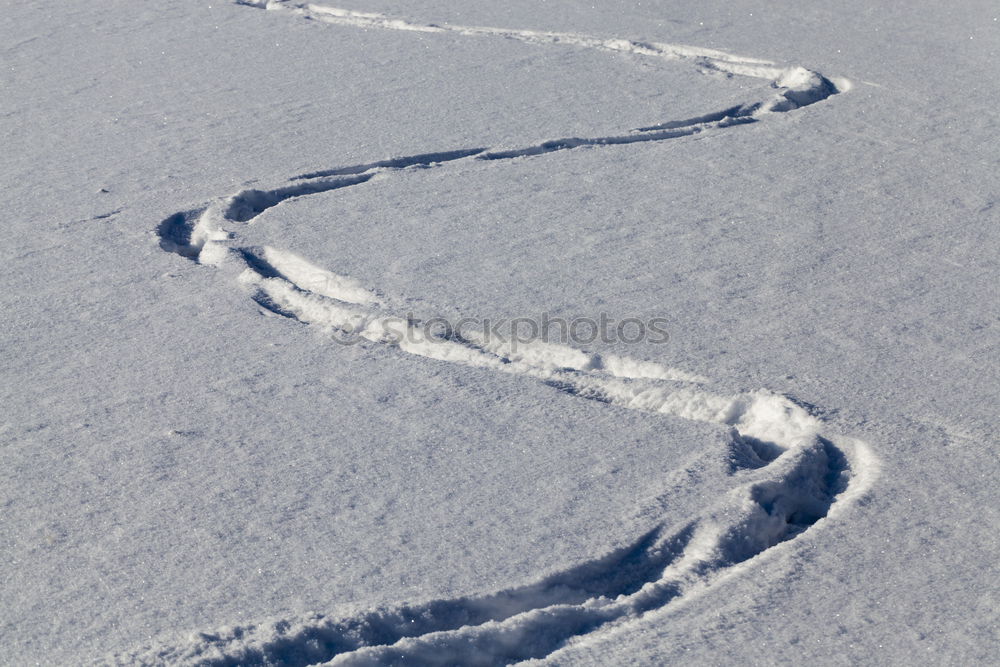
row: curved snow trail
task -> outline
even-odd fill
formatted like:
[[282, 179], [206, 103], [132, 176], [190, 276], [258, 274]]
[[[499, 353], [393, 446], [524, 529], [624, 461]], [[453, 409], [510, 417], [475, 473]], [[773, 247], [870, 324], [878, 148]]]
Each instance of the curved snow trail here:
[[865, 442], [824, 432], [821, 421], [787, 398], [762, 390], [727, 397], [703, 390], [707, 378], [647, 361], [609, 354], [596, 354], [539, 340], [517, 346], [476, 336], [436, 338], [421, 330], [420, 323], [399, 316], [392, 300], [349, 277], [337, 275], [281, 248], [241, 245], [235, 231], [285, 200], [362, 184], [381, 176], [416, 167], [460, 167], [464, 161], [526, 158], [578, 147], [665, 140], [754, 122], [818, 102], [839, 92], [829, 79], [803, 68], [780, 68], [769, 62], [706, 49], [562, 33], [414, 23], [377, 14], [274, 0], [237, 0], [243, 4], [349, 26], [508, 38], [536, 44], [562, 44], [687, 62], [705, 71], [771, 79], [774, 92], [767, 98], [687, 120], [670, 121], [615, 136], [557, 139], [516, 150], [492, 152], [484, 148], [459, 149], [332, 168], [296, 176], [276, 188], [243, 190], [165, 219], [157, 227], [162, 248], [203, 264], [240, 266], [240, 281], [262, 307], [285, 317], [427, 358], [525, 376], [583, 398], [728, 427], [738, 486], [701, 514], [679, 527], [664, 520], [630, 545], [534, 583], [489, 594], [377, 610], [350, 618], [330, 618], [317, 614], [193, 635], [190, 640], [115, 657], [122, 662], [216, 665], [419, 664], [500, 664], [549, 655], [571, 640], [600, 628], [618, 627], [651, 610], [704, 593], [711, 585], [762, 563], [786, 543], [823, 521], [833, 519], [867, 493], [879, 472], [878, 460]]

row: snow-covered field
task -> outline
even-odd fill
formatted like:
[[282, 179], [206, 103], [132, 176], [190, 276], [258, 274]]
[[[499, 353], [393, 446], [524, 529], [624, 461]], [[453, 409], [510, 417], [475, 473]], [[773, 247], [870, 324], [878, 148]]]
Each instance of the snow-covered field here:
[[[534, 659], [553, 664], [994, 664], [1000, 652], [1000, 435], [1000, 8], [991, 1], [864, 3], [509, 0], [505, 3], [377, 0], [44, 3], [11, 1], [0, 14], [4, 349], [0, 393], [0, 664], [501, 664]], [[540, 321], [598, 322], [607, 318], [612, 335], [543, 336]]]

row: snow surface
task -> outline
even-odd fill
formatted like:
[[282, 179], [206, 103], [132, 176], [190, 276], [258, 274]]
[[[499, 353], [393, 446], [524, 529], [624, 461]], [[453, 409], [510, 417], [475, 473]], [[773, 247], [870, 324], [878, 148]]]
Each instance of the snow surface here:
[[[1000, 91], [1000, 14], [994, 2], [905, 3], [611, 2], [275, 1], [104, 3], [10, 3], [0, 15], [5, 239], [2, 258], [5, 362], [0, 393], [0, 662], [7, 664], [494, 664], [534, 658], [553, 664], [992, 664], [1000, 651], [996, 408], [1000, 403]], [[428, 338], [420, 324], [431, 319], [540, 317], [666, 318], [670, 342], [517, 343], [475, 337]]]

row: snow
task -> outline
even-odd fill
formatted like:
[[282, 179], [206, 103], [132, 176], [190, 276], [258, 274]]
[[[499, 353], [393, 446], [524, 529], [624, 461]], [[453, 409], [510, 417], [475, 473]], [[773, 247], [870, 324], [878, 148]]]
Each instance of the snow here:
[[[549, 664], [776, 663], [989, 664], [998, 652], [998, 474], [1000, 125], [995, 81], [1000, 33], [994, 2], [808, 5], [789, 2], [453, 2], [410, 1], [138, 3], [111, 0], [76, 4], [13, 3], [0, 17], [5, 234], [2, 271], [5, 361], [0, 386], [0, 632], [9, 664], [491, 664], [536, 659]], [[587, 342], [492, 336], [483, 321], [601, 318], [663, 321], [669, 340], [598, 338]], [[476, 323], [442, 339], [427, 323]]]

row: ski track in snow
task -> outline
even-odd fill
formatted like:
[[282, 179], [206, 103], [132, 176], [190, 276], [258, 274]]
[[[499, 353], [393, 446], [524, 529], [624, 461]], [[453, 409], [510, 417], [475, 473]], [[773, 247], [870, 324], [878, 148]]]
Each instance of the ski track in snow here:
[[572, 148], [665, 140], [752, 123], [827, 99], [849, 86], [800, 67], [782, 68], [768, 62], [706, 49], [563, 33], [413, 23], [384, 15], [272, 0], [237, 0], [241, 4], [344, 26], [509, 38], [534, 44], [553, 44], [626, 53], [687, 63], [709, 73], [763, 78], [773, 83], [768, 98], [690, 119], [661, 123], [615, 136], [556, 139], [516, 150], [458, 149], [304, 173], [273, 189], [247, 189], [164, 219], [158, 227], [161, 247], [205, 265], [235, 264], [243, 269], [239, 280], [264, 309], [296, 321], [392, 346], [411, 355], [534, 378], [556, 389], [623, 408], [644, 410], [729, 427], [739, 485], [713, 506], [677, 529], [677, 523], [657, 525], [630, 545], [534, 583], [486, 595], [381, 609], [349, 618], [331, 618], [316, 614], [192, 635], [191, 639], [115, 657], [115, 661], [147, 664], [254, 665], [377, 664], [501, 664], [550, 655], [570, 641], [602, 628], [617, 627], [679, 599], [688, 599], [759, 562], [818, 523], [832, 519], [868, 492], [880, 465], [868, 446], [856, 439], [824, 433], [822, 422], [792, 400], [765, 390], [727, 397], [703, 390], [706, 379], [692, 373], [618, 355], [589, 353], [564, 345], [538, 341], [515, 347], [506, 342], [472, 337], [428, 338], [419, 323], [397, 316], [388, 299], [354, 279], [333, 273], [279, 248], [240, 245], [233, 231], [286, 200], [366, 183], [372, 179], [411, 168], [458, 168], [472, 160], [523, 159]]

